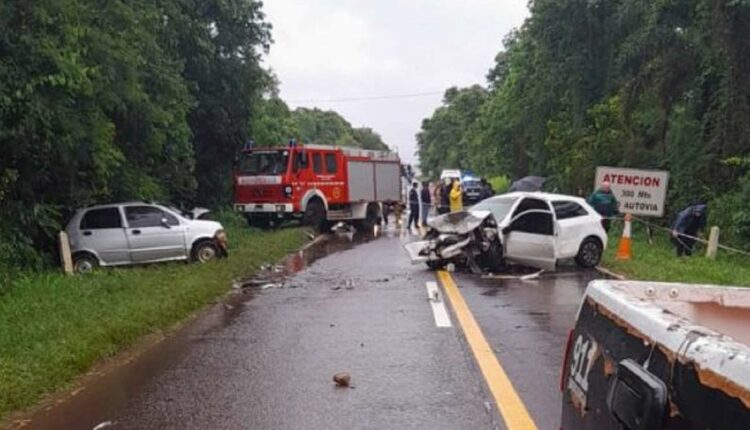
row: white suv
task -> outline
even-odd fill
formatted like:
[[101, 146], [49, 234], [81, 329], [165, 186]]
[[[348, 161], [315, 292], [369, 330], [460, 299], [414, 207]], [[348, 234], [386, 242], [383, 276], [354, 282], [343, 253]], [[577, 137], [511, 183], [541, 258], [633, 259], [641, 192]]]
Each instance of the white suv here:
[[200, 262], [205, 262], [227, 254], [227, 239], [222, 224], [213, 221], [191, 219], [168, 207], [144, 202], [130, 202], [90, 207], [78, 210], [65, 228], [69, 237], [75, 272], [81, 273], [88, 272], [98, 266], [112, 266], [189, 259]]

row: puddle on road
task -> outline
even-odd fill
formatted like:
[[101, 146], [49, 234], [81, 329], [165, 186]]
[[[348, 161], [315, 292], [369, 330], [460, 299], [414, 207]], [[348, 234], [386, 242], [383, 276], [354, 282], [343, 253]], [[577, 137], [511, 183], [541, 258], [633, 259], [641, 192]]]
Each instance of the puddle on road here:
[[288, 278], [328, 255], [347, 250], [382, 237], [391, 237], [398, 235], [398, 231], [388, 230], [383, 232], [376, 230], [367, 234], [347, 232], [332, 233], [301, 250], [289, 255], [280, 262], [266, 265], [263, 269], [253, 276], [235, 283], [235, 291], [215, 305], [201, 312], [193, 319], [169, 333], [154, 335], [141, 344], [97, 366], [78, 381], [71, 389], [52, 396], [30, 411], [14, 415], [0, 425], [3, 429], [14, 430], [92, 429], [99, 424], [113, 419], [115, 414], [120, 412], [129, 399], [141, 391], [147, 384], [168, 367], [180, 361], [191, 346], [233, 322], [246, 308], [245, 304], [262, 292], [262, 287], [271, 284], [280, 284], [282, 288], [295, 288], [293, 284], [286, 284]]

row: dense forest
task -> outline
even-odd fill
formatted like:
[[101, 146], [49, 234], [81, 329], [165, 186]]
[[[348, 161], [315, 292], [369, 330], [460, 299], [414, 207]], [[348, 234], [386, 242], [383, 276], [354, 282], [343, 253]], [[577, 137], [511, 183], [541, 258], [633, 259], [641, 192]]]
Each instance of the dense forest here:
[[253, 137], [260, 146], [272, 146], [285, 142], [288, 138], [293, 137], [304, 143], [360, 147], [365, 149], [384, 150], [390, 150], [379, 134], [369, 128], [355, 128], [339, 114], [333, 111], [327, 111], [300, 107], [291, 111], [284, 101], [276, 97], [261, 101], [258, 112], [253, 121]]
[[284, 144], [290, 136], [312, 141], [386, 148], [379, 136], [368, 129], [355, 129], [336, 113], [302, 109], [292, 112], [278, 96], [275, 76], [262, 66], [261, 58], [272, 44], [271, 28], [262, 11], [262, 3], [254, 0], [143, 0], [117, 1], [75, 0], [7, 0], [0, 7], [0, 152], [0, 267], [40, 267], [49, 262], [55, 234], [75, 208], [90, 204], [130, 199], [151, 199], [183, 206], [202, 205], [214, 207], [230, 203], [231, 167], [237, 149], [250, 137], [264, 145]]
[[506, 175], [514, 179], [529, 174], [548, 176], [550, 188], [572, 193], [579, 187], [591, 191], [596, 165], [609, 165], [670, 170], [669, 217], [682, 206], [696, 200], [709, 201], [713, 220], [738, 243], [748, 247], [750, 236], [750, 24], [750, 0], [533, 0], [530, 4], [531, 14], [522, 27], [507, 36], [488, 76], [487, 87], [453, 88], [445, 92], [444, 103], [423, 125], [417, 137], [422, 170], [434, 178], [442, 167], [465, 167], [487, 176]]

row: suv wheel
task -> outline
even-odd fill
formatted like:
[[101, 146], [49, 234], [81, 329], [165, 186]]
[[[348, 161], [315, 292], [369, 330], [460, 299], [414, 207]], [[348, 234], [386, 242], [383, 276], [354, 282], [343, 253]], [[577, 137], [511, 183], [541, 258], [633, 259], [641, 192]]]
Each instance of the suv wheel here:
[[74, 262], [73, 267], [75, 273], [84, 274], [89, 273], [96, 269], [99, 265], [98, 259], [94, 256], [90, 254], [84, 253], [85, 254], [80, 254], [74, 257]]
[[597, 266], [601, 260], [603, 252], [603, 247], [600, 241], [593, 237], [588, 237], [583, 241], [575, 258], [576, 263], [581, 267], [590, 268]]
[[192, 257], [194, 262], [205, 263], [211, 261], [217, 258], [218, 254], [219, 254], [218, 249], [214, 244], [208, 241], [204, 241], [195, 246]]

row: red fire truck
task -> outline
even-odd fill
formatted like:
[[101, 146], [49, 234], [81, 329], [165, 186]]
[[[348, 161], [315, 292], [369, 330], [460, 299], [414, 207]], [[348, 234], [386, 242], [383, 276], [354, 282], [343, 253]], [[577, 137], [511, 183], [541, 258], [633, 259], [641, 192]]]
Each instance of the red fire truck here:
[[246, 148], [242, 152], [234, 170], [234, 182], [235, 210], [244, 214], [250, 224], [263, 227], [273, 226], [285, 219], [301, 219], [304, 223], [322, 231], [338, 221], [350, 222], [361, 228], [370, 228], [380, 221], [382, 214], [382, 204], [400, 201], [401, 192], [401, 166], [398, 156], [389, 152], [334, 146], [312, 145], [299, 145], [292, 142], [286, 148]]

